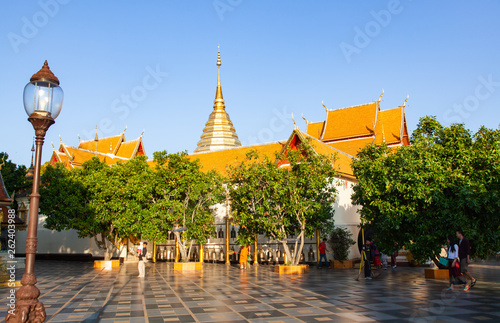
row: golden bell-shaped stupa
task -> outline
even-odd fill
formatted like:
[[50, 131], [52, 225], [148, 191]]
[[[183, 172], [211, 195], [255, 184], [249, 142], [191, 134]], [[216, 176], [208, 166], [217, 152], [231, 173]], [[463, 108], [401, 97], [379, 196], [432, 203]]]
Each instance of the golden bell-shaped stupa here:
[[217, 58], [218, 74], [216, 94], [212, 113], [210, 115], [196, 148], [194, 152], [198, 152], [219, 150], [241, 146], [241, 143], [233, 125], [225, 109], [225, 104], [222, 93], [220, 78], [220, 68], [221, 64], [220, 51], [219, 49]]

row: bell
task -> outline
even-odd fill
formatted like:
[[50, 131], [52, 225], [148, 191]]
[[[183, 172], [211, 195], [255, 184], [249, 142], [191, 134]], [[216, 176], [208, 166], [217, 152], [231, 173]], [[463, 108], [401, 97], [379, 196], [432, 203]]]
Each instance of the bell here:
[[218, 234], [218, 238], [224, 238], [224, 233], [221, 227]]
[[231, 262], [236, 262], [236, 254], [234, 248], [235, 247], [231, 247]]
[[314, 262], [315, 260], [315, 255], [313, 249], [311, 244], [310, 249], [308, 253], [308, 261], [310, 262]]
[[301, 253], [300, 262], [303, 263], [305, 258], [304, 252]]
[[198, 252], [196, 246], [193, 251], [193, 260], [194, 262], [198, 262]]
[[263, 263], [266, 262], [266, 257], [265, 253], [261, 247], [259, 255], [260, 260], [259, 258], [259, 263]]
[[224, 250], [221, 250], [219, 256], [219, 260], [223, 262], [225, 261], [225, 255], [223, 251]]
[[232, 239], [236, 238], [236, 232], [234, 227], [233, 225], [231, 232], [231, 238], [234, 238]]

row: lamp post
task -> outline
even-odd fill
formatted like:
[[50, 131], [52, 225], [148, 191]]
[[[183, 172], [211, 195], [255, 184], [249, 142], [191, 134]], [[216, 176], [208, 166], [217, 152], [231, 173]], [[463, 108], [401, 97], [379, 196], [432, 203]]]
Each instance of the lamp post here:
[[29, 219], [26, 243], [26, 260], [25, 271], [21, 281], [22, 286], [16, 293], [16, 302], [14, 312], [9, 311], [6, 317], [6, 322], [43, 322], [46, 317], [45, 309], [42, 303], [37, 300], [40, 294], [39, 289], [35, 286], [37, 281], [34, 271], [35, 257], [37, 246], [37, 228], [38, 222], [40, 171], [42, 148], [46, 132], [51, 125], [55, 123], [54, 119], [58, 116], [62, 108], [63, 96], [63, 92], [59, 85], [59, 80], [50, 70], [46, 60], [43, 67], [35, 74], [31, 77], [30, 81], [25, 87], [23, 95], [24, 107], [29, 117], [28, 120], [34, 127], [36, 139], [35, 162], [32, 192], [30, 196]]

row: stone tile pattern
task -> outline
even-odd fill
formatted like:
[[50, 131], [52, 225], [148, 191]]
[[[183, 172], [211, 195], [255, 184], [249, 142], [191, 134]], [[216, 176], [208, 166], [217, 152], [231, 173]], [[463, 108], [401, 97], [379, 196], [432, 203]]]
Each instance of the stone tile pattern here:
[[[500, 322], [500, 267], [497, 262], [490, 265], [472, 265], [471, 270], [479, 281], [475, 287], [465, 293], [459, 286], [453, 292], [447, 291], [447, 281], [424, 278], [423, 268], [402, 268], [381, 270], [378, 279], [356, 281], [358, 270], [318, 269], [312, 267], [308, 274], [298, 275], [281, 275], [274, 273], [273, 266], [261, 266], [242, 271], [238, 267], [219, 264], [205, 264], [202, 271], [182, 272], [174, 271], [172, 263], [148, 263], [144, 280], [138, 277], [137, 264], [125, 264], [117, 269], [94, 269], [91, 262], [36, 261], [37, 285], [41, 291], [41, 300], [46, 308], [48, 322], [266, 322], [366, 322], [371, 321], [394, 322], [408, 321], [421, 322]], [[8, 289], [0, 289], [0, 323], [6, 317]], [[21, 277], [21, 268], [17, 274]]]

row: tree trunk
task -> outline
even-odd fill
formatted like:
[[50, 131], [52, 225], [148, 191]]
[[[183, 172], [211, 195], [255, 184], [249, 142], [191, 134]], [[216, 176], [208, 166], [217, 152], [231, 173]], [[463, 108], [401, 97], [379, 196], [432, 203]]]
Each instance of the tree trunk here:
[[182, 259], [183, 262], [188, 262], [186, 245], [186, 241], [181, 239], [180, 232], [175, 232], [176, 237], [178, 242], [179, 249]]

